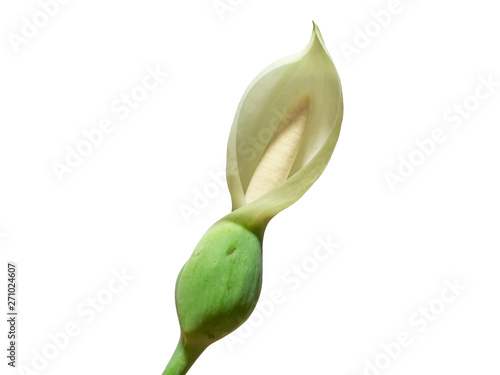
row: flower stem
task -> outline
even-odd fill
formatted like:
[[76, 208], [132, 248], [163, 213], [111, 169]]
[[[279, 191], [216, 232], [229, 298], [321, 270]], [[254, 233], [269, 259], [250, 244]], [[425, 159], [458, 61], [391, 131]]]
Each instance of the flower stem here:
[[196, 360], [200, 356], [204, 349], [195, 348], [187, 347], [184, 342], [182, 334], [177, 346], [169, 362], [162, 375], [185, 375]]

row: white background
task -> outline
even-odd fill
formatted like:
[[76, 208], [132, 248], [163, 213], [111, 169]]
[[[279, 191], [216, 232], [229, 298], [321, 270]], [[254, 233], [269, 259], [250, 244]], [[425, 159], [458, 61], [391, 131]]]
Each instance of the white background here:
[[[236, 107], [248, 83], [271, 62], [301, 50], [308, 43], [313, 20], [318, 24], [340, 75], [344, 91], [345, 113], [340, 138], [330, 163], [321, 178], [299, 202], [276, 217], [267, 228], [264, 244], [264, 280], [261, 301], [268, 300], [273, 289], [282, 291], [287, 299], [262, 321], [255, 316], [244, 340], [240, 331], [230, 336], [242, 341], [230, 346], [226, 338], [211, 346], [194, 365], [190, 374], [366, 374], [366, 361], [384, 363], [382, 344], [392, 342], [405, 330], [412, 340], [381, 374], [498, 374], [500, 345], [499, 258], [499, 116], [500, 87], [493, 87], [487, 99], [472, 99], [481, 78], [500, 81], [500, 63], [498, 10], [492, 0], [459, 1], [401, 0], [397, 13], [378, 31], [374, 14], [388, 9], [389, 1], [236, 1], [220, 18], [210, 1], [69, 1], [15, 51], [10, 32], [22, 36], [23, 16], [30, 20], [42, 9], [37, 1], [19, 0], [0, 4], [0, 23], [4, 36], [0, 45], [0, 216], [1, 302], [6, 300], [7, 260], [18, 265], [18, 364], [31, 368], [34, 355], [50, 347], [49, 333], [61, 332], [72, 321], [80, 330], [46, 365], [43, 374], [161, 374], [177, 342], [179, 333], [173, 294], [176, 275], [207, 228], [231, 209], [226, 185], [215, 185], [211, 175], [225, 169], [226, 144]], [[115, 129], [60, 182], [51, 165], [65, 160], [67, 146], [75, 148], [84, 138], [82, 131], [96, 128], [103, 118], [111, 118]], [[418, 149], [415, 142], [429, 137], [439, 127], [447, 139], [392, 191], [385, 178], [386, 172], [397, 173], [400, 160]], [[111, 108], [113, 101], [140, 85], [149, 66], [170, 73], [123, 121]], [[320, 238], [338, 242], [338, 249], [304, 278], [296, 291], [284, 280], [293, 266], [308, 262]], [[104, 296], [114, 273], [124, 271], [135, 277], [88, 323], [78, 311], [91, 296]], [[423, 306], [441, 306], [438, 300], [449, 279], [467, 287], [421, 332], [409, 321]], [[465, 101], [471, 110], [455, 130], [442, 116]], [[179, 210], [192, 205], [197, 192], [212, 191], [203, 208], [187, 218]], [[1, 373], [17, 373], [6, 366], [6, 325], [2, 325]], [[361, 45], [359, 30], [372, 32], [366, 46]], [[348, 44], [359, 49], [349, 57], [342, 49]]]

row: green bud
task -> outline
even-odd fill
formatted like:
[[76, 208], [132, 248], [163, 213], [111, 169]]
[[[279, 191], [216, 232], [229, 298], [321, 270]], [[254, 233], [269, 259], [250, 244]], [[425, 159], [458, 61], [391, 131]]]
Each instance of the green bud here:
[[202, 238], [181, 272], [178, 279], [176, 289], [176, 304], [180, 324], [185, 340], [192, 345], [206, 346], [230, 333], [242, 324], [249, 316], [256, 304], [261, 289], [262, 277], [262, 249], [261, 240], [253, 233], [241, 225], [223, 220], [213, 225]]
[[262, 239], [242, 225], [223, 219], [216, 223], [207, 231], [178, 275], [175, 290], [176, 307], [181, 329], [181, 336], [177, 349], [164, 374], [184, 374], [206, 347], [235, 330], [246, 321], [255, 307], [259, 297], [262, 283]]

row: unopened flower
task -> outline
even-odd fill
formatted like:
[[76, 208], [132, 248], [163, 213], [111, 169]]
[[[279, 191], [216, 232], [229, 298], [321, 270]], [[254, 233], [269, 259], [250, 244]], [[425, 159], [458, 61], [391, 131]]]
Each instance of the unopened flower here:
[[338, 75], [321, 36], [318, 28], [315, 24], [310, 42], [302, 52], [279, 61], [266, 68], [248, 87], [237, 109], [228, 144], [227, 178], [234, 210], [209, 228], [178, 275], [175, 290], [175, 298], [181, 333], [178, 345], [163, 375], [184, 375], [201, 353], [211, 344], [235, 330], [250, 316], [259, 298], [262, 282], [262, 242], [265, 229], [270, 219], [299, 199], [322, 173], [330, 158], [338, 139], [343, 112], [342, 92]]

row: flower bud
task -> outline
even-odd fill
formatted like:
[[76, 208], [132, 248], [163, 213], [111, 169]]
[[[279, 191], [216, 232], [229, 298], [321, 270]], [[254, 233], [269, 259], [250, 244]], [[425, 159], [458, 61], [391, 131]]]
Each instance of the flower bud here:
[[262, 241], [265, 229], [270, 219], [299, 199], [319, 177], [327, 165], [338, 139], [343, 112], [342, 92], [338, 75], [323, 42], [318, 28], [315, 24], [311, 39], [304, 51], [269, 65], [248, 87], [238, 107], [229, 137], [227, 161], [227, 179], [234, 210], [211, 227], [202, 238], [178, 275], [175, 291], [175, 298], [181, 333], [178, 345], [163, 375], [184, 375], [206, 347], [235, 330], [250, 316], [258, 300], [262, 283]]

